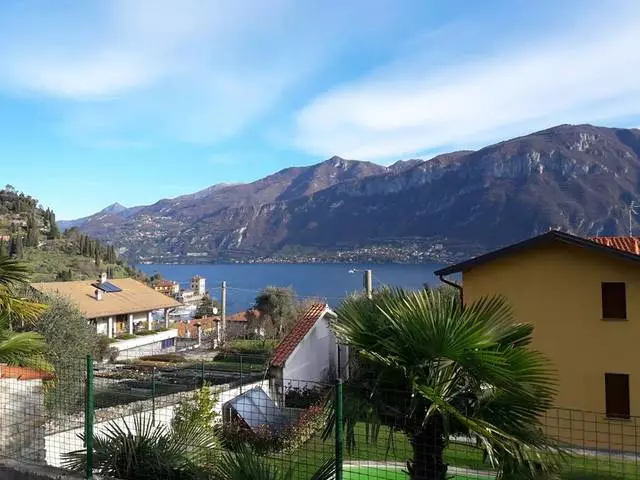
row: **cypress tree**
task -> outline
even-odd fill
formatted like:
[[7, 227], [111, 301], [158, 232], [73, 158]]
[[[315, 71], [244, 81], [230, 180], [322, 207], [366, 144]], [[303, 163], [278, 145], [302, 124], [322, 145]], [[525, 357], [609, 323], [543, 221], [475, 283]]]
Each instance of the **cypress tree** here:
[[47, 215], [49, 225], [49, 229], [48, 238], [51, 239], [56, 239], [59, 237], [60, 233], [58, 228], [57, 225], [54, 212], [50, 210], [48, 210], [48, 217]]
[[14, 256], [18, 258], [22, 258], [23, 254], [23, 241], [22, 236], [17, 236], [15, 242], [15, 251]]
[[28, 217], [27, 224], [27, 237], [25, 242], [26, 246], [35, 247], [38, 245], [39, 237], [39, 232], [37, 223], [33, 214]]

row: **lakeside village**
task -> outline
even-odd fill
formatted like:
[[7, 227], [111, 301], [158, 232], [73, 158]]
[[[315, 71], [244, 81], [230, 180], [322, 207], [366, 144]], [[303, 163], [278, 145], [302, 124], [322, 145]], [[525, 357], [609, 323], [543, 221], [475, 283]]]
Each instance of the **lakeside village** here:
[[[146, 417], [171, 433], [187, 411], [205, 412], [206, 422], [222, 422], [223, 447], [243, 438], [257, 459], [270, 463], [274, 453], [296, 469], [296, 478], [311, 478], [324, 461], [323, 452], [342, 451], [341, 437], [322, 436], [330, 418], [323, 407], [344, 381], [348, 392], [349, 460], [333, 459], [337, 470], [372, 468], [378, 472], [347, 478], [368, 478], [388, 472], [399, 473], [395, 478], [446, 478], [421, 465], [421, 454], [437, 460], [438, 469], [461, 478], [493, 478], [506, 467], [499, 455], [492, 460], [484, 447], [493, 443], [518, 450], [520, 462], [557, 473], [557, 479], [639, 479], [640, 369], [637, 341], [640, 336], [640, 237], [580, 237], [558, 231], [550, 232], [440, 269], [434, 274], [444, 285], [431, 292], [371, 292], [335, 308], [322, 303], [288, 304], [282, 292], [269, 292], [250, 310], [227, 315], [223, 306], [209, 300], [205, 277], [194, 277], [184, 291], [177, 282], [158, 278], [149, 285], [130, 278], [108, 278], [105, 273], [95, 280], [31, 283], [33, 291], [68, 298], [106, 343], [87, 372], [69, 359], [63, 369], [45, 370], [0, 366], [0, 455], [22, 461], [69, 468], [71, 453], [86, 450], [80, 434], [87, 431], [87, 407], [92, 414], [90, 428], [99, 437], [117, 425], [132, 425]], [[429, 385], [431, 376], [423, 377], [423, 370], [438, 368], [442, 355], [458, 365], [450, 381], [466, 400], [496, 398], [501, 415], [485, 417], [471, 402], [463, 414], [475, 419], [459, 432], [442, 430], [434, 437], [415, 409], [427, 409], [434, 392], [426, 388], [416, 398], [415, 383]], [[433, 335], [457, 335], [458, 329], [439, 330], [439, 318], [468, 323], [475, 333], [460, 337], [440, 354]], [[504, 330], [492, 355], [498, 363], [467, 372], [468, 362], [488, 362], [487, 356], [474, 356], [496, 332]], [[405, 324], [366, 313], [369, 300], [383, 310], [391, 304], [415, 330], [409, 335]], [[358, 362], [350, 362], [357, 351], [371, 352], [369, 359], [384, 358], [384, 363], [371, 365], [391, 375], [367, 376]], [[442, 310], [441, 296], [473, 308], [471, 318], [465, 308]], [[378, 447], [367, 434], [371, 422], [382, 428]], [[414, 470], [424, 468], [421, 474], [400, 475], [408, 461]], [[489, 431], [509, 428], [509, 435], [496, 439]], [[450, 402], [449, 412], [458, 400], [438, 396], [438, 402]], [[91, 398], [82, 392], [91, 377]], [[509, 389], [509, 401], [502, 402], [502, 389]], [[367, 408], [361, 412], [349, 403], [355, 401]], [[425, 305], [438, 315], [419, 313]], [[139, 471], [123, 478], [143, 478]], [[475, 427], [477, 419], [492, 427]], [[335, 325], [344, 336], [338, 342]], [[444, 419], [446, 414], [439, 410], [435, 418]], [[210, 311], [197, 310], [206, 303]], [[472, 389], [482, 384], [482, 394]], [[59, 404], [62, 397], [75, 400]]]

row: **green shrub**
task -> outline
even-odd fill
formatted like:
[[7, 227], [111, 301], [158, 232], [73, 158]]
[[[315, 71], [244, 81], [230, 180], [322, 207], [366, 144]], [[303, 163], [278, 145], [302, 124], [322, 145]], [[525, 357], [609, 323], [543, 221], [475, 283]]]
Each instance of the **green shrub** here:
[[166, 353], [164, 354], [159, 354], [144, 356], [140, 357], [140, 360], [151, 361], [163, 362], [172, 363], [180, 363], [185, 361], [185, 357], [183, 355], [176, 353]]
[[119, 340], [125, 340], [137, 338], [135, 334], [126, 333], [122, 333], [117, 335], [116, 334], [116, 339]]
[[285, 397], [285, 406], [291, 408], [308, 408], [313, 405], [321, 403], [325, 397], [327, 391], [317, 388], [310, 388], [306, 386], [302, 388], [294, 387], [290, 387], [286, 390]]
[[205, 428], [212, 428], [218, 423], [220, 415], [215, 411], [214, 407], [218, 400], [218, 394], [212, 390], [210, 386], [206, 385], [194, 392], [191, 398], [183, 398], [175, 409], [174, 416], [172, 420], [172, 428], [179, 429], [184, 425], [195, 424]]
[[271, 354], [279, 342], [278, 340], [249, 340], [240, 339], [236, 340], [229, 340], [221, 349], [221, 351], [226, 353], [249, 354]]
[[275, 453], [291, 453], [308, 441], [311, 437], [323, 428], [326, 420], [326, 413], [322, 405], [316, 404], [304, 410], [296, 420], [280, 430], [276, 430], [267, 425], [262, 425], [258, 428], [253, 430], [247, 427], [241, 419], [233, 419], [224, 423], [221, 429], [221, 435], [224, 446], [231, 450], [237, 450], [248, 444], [257, 455], [265, 455]]
[[157, 333], [157, 331], [153, 330], [142, 330], [135, 332], [136, 337], [137, 336], [143, 336], [152, 335]]
[[99, 360], [103, 360], [107, 356], [107, 352], [112, 339], [102, 334], [98, 334], [97, 339], [95, 353], [95, 357]]

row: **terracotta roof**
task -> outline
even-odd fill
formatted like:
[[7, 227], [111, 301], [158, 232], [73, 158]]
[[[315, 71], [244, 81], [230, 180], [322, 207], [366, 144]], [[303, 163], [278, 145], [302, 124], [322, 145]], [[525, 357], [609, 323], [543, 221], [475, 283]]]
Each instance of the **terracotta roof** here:
[[55, 378], [55, 374], [27, 367], [13, 366], [0, 364], [0, 378], [14, 378], [20, 380], [32, 380], [36, 379], [47, 380], [51, 380]]
[[215, 323], [219, 321], [219, 317], [208, 316], [197, 319], [192, 319], [187, 322], [180, 322], [178, 325], [178, 335], [181, 337], [186, 337], [188, 330], [192, 338], [197, 338], [197, 329], [196, 324], [200, 324], [203, 332], [205, 332], [213, 329]]
[[623, 251], [632, 253], [640, 256], [640, 238], [636, 237], [608, 236], [602, 237], [591, 237], [590, 240], [596, 243], [617, 249]]
[[[247, 313], [247, 311], [242, 311], [226, 317], [227, 322], [248, 322]], [[259, 311], [254, 309], [253, 312], [256, 318], [260, 318], [260, 313]]]
[[[540, 235], [470, 259], [454, 265], [449, 266], [434, 272], [435, 275], [440, 277], [454, 273], [465, 272], [476, 266], [492, 261], [505, 255], [521, 251], [528, 248], [547, 242], [559, 242], [607, 254], [622, 259], [640, 263], [640, 254], [636, 253], [634, 245], [632, 249], [627, 248], [632, 246], [631, 240], [619, 241], [625, 238], [623, 237], [595, 237], [602, 240], [591, 239], [577, 236], [556, 230], [553, 230]], [[615, 243], [612, 239], [616, 239]], [[609, 240], [603, 240], [609, 238]]]
[[294, 327], [276, 348], [270, 364], [275, 367], [283, 367], [289, 357], [319, 319], [323, 317], [324, 313], [328, 310], [328, 305], [318, 303], [310, 306], [308, 310], [298, 319]]
[[104, 293], [101, 300], [95, 300], [94, 293], [97, 288], [91, 284], [96, 282], [92, 280], [64, 282], [35, 283], [30, 286], [43, 293], [60, 295], [69, 299], [78, 306], [87, 318], [93, 318], [148, 311], [164, 308], [173, 308], [182, 305], [175, 300], [133, 279], [127, 278], [125, 279], [108, 279], [110, 283], [122, 289], [122, 292]]

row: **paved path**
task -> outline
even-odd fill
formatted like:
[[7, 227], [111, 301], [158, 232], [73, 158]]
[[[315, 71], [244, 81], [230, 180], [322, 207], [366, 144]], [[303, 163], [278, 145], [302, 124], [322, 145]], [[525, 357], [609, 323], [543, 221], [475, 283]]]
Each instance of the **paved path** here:
[[[392, 470], [400, 470], [406, 468], [406, 464], [399, 462], [359, 461], [348, 461], [343, 463], [343, 469], [358, 468], [374, 468]], [[495, 473], [486, 471], [449, 466], [447, 473], [453, 475], [463, 475], [468, 477], [471, 476], [480, 479], [495, 479]]]

